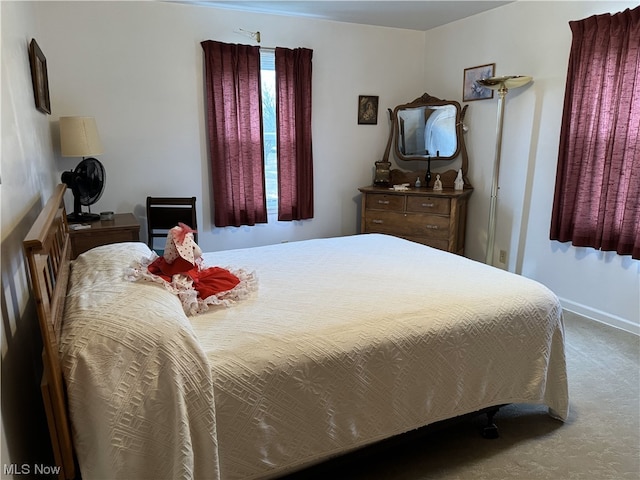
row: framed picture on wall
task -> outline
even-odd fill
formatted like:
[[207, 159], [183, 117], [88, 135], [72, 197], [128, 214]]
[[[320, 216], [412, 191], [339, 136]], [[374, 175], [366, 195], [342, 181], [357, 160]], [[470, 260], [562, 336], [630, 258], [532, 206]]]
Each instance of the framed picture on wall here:
[[369, 124], [373, 125], [377, 124], [378, 106], [379, 96], [364, 95], [360, 95], [358, 105], [358, 124]]
[[31, 70], [35, 101], [35, 105], [38, 110], [44, 113], [50, 114], [51, 112], [46, 58], [35, 39], [32, 39], [30, 44], [29, 51], [30, 64]]
[[488, 99], [493, 98], [494, 93], [491, 89], [478, 85], [475, 81], [495, 76], [495, 63], [492, 63], [464, 69], [463, 84], [463, 102]]

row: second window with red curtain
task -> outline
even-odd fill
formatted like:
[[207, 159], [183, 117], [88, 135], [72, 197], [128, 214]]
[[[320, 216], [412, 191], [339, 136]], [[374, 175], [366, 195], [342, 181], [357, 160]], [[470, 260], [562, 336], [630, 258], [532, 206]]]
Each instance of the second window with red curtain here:
[[640, 7], [615, 14], [595, 15], [582, 20], [570, 22], [572, 41], [569, 59], [550, 235], [550, 239], [571, 243], [575, 246], [616, 252], [621, 255], [631, 255], [633, 259], [640, 259]]
[[[267, 213], [265, 187], [263, 118], [260, 77], [260, 47], [230, 44], [208, 40], [201, 44], [204, 51], [208, 141], [211, 163], [213, 198], [214, 224], [219, 227], [249, 225], [267, 222]], [[278, 204], [278, 220], [287, 221], [313, 218], [313, 167], [311, 133], [311, 88], [312, 50], [301, 48], [297, 49], [275, 48], [276, 105]]]

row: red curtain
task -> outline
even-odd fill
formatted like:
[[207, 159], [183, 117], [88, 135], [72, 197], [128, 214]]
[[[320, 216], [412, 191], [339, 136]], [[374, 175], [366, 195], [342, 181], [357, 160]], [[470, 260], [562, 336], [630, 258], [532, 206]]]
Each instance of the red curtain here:
[[201, 43], [204, 50], [209, 148], [211, 160], [214, 207], [214, 223], [217, 227], [248, 225], [267, 222], [266, 203], [264, 180], [261, 101], [260, 64], [259, 47], [223, 43], [209, 40]]
[[311, 94], [312, 50], [303, 48], [293, 49], [275, 48], [277, 136], [278, 168], [278, 220], [287, 221], [313, 218], [314, 209], [312, 141], [311, 134]]
[[570, 54], [566, 86], [550, 238], [564, 242], [571, 241], [573, 245], [591, 247], [640, 259], [640, 7], [613, 15], [598, 15], [579, 21], [570, 22], [573, 37]]

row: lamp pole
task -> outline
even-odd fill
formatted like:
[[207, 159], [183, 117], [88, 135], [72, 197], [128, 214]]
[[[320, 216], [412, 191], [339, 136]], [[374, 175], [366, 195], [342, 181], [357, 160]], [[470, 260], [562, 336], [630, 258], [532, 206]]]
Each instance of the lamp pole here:
[[496, 134], [495, 155], [494, 160], [492, 184], [490, 200], [490, 206], [488, 230], [488, 236], [485, 263], [492, 265], [494, 252], [496, 223], [497, 196], [498, 196], [502, 138], [503, 132], [504, 106], [504, 101], [508, 90], [502, 82], [498, 91], [498, 108]]
[[526, 76], [507, 76], [503, 77], [492, 77], [485, 79], [477, 80], [477, 84], [497, 91], [498, 95], [498, 104], [496, 134], [495, 154], [490, 201], [490, 205], [487, 246], [485, 260], [486, 264], [492, 265], [493, 261], [495, 241], [496, 219], [497, 200], [499, 185], [499, 175], [501, 156], [505, 100], [509, 88], [517, 88], [526, 85], [532, 81], [532, 77]]

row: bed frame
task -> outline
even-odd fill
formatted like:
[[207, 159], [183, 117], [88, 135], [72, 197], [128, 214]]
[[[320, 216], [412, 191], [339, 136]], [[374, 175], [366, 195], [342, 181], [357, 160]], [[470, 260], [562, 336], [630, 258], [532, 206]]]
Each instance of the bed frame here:
[[59, 342], [70, 268], [71, 249], [64, 200], [66, 185], [60, 184], [41, 212], [24, 240], [23, 245], [29, 269], [33, 294], [36, 304], [39, 323], [43, 341], [43, 371], [41, 388], [48, 426], [56, 465], [61, 467], [58, 479], [73, 479], [76, 475], [76, 461], [72, 441], [71, 430], [66, 404], [66, 395], [59, 355]]

